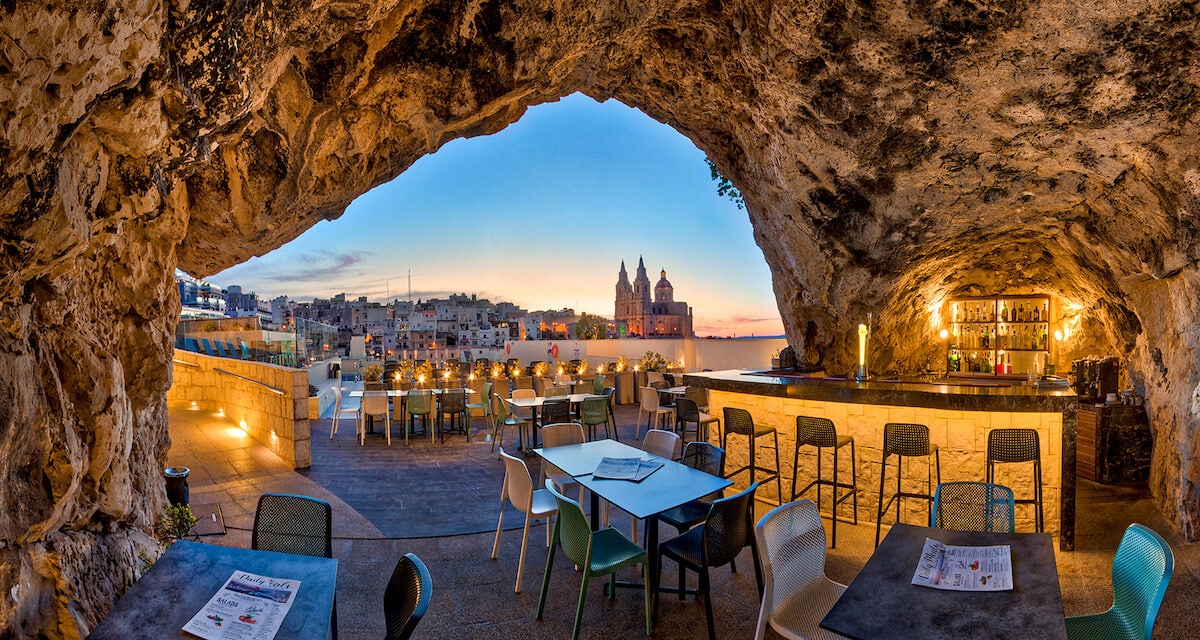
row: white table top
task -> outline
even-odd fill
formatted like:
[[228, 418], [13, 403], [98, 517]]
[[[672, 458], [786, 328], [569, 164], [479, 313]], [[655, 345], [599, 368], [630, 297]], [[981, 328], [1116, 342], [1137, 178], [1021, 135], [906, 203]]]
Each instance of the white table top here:
[[[400, 397], [406, 397], [410, 391], [423, 391], [419, 389], [405, 390], [386, 389], [384, 390], [389, 398]], [[359, 398], [363, 397], [364, 391], [362, 390], [349, 391], [349, 397], [354, 398]], [[450, 391], [465, 391], [468, 395], [478, 393], [472, 389], [450, 389]], [[429, 389], [435, 395], [439, 395], [446, 391], [445, 389]]]
[[528, 398], [522, 398], [518, 399], [508, 398], [503, 399], [512, 407], [525, 408], [532, 408], [541, 407], [548, 400], [552, 400], [562, 398], [573, 404], [582, 402], [585, 400], [593, 398], [605, 398], [605, 396], [592, 394], [571, 394], [560, 396], [539, 396]]

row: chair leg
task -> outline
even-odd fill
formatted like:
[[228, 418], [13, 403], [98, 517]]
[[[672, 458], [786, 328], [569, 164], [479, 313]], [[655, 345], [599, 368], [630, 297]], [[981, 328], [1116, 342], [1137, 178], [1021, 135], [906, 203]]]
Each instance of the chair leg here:
[[777, 497], [780, 504], [783, 504], [783, 497], [781, 479], [781, 470], [778, 446], [778, 430], [772, 432], [774, 437], [775, 449], [775, 478], [777, 486]]
[[521, 587], [521, 582], [526, 553], [530, 521], [530, 516], [527, 512], [525, 519], [522, 535], [522, 542], [517, 575], [514, 592], [520, 593]]
[[504, 513], [504, 507], [505, 505], [503, 497], [501, 503], [501, 509], [495, 536], [491, 559], [495, 560], [498, 555], [498, 550], [502, 529]]
[[551, 573], [556, 549], [558, 545], [552, 545], [547, 555], [547, 561], [542, 584], [536, 616], [536, 619], [541, 620], [543, 616], [543, 612]]
[[583, 612], [586, 601], [586, 596], [588, 588], [590, 575], [586, 567], [583, 572], [582, 581], [572, 635], [572, 640], [578, 640], [582, 617]]
[[883, 455], [880, 472], [880, 488], [878, 498], [878, 503], [876, 521], [875, 547], [878, 547], [880, 537], [884, 503], [884, 496], [887, 462], [887, 453]]
[[711, 596], [708, 572], [708, 568], [704, 567], [698, 572], [700, 585], [698, 595], [703, 594], [708, 633], [709, 640], [716, 640], [715, 629], [711, 604]]
[[652, 603], [650, 589], [650, 569], [647, 561], [643, 563], [643, 585], [645, 606], [646, 628], [646, 635], [650, 636], [652, 632]]

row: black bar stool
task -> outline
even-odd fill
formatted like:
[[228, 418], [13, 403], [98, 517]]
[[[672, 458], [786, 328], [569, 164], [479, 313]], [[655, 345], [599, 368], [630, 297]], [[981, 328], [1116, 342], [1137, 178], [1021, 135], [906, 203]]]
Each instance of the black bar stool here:
[[1020, 428], [999, 428], [990, 431], [988, 437], [986, 472], [986, 482], [994, 483], [994, 463], [1033, 463], [1034, 481], [1034, 494], [1033, 498], [1015, 499], [1014, 504], [1031, 504], [1036, 506], [1035, 525], [1037, 532], [1044, 532], [1043, 500], [1040, 457], [1040, 448], [1038, 432], [1034, 429]]
[[[853, 498], [853, 522], [857, 526], [857, 482], [855, 444], [852, 436], [838, 436], [834, 423], [826, 418], [797, 416], [795, 438], [796, 445], [794, 453], [791, 502], [807, 492], [810, 488], [817, 487], [817, 505], [819, 513], [821, 506], [821, 486], [831, 486], [833, 494], [833, 503], [831, 509], [832, 530], [831, 541], [831, 548], [836, 548], [837, 506], [849, 498]], [[816, 446], [817, 470], [816, 478], [797, 492], [796, 485], [799, 449], [804, 446]], [[838, 470], [839, 450], [846, 445], [850, 446], [852, 478], [851, 483], [841, 483]], [[823, 479], [821, 448], [833, 448], [833, 479]], [[838, 488], [850, 490], [838, 498]]]
[[[936, 445], [930, 442], [928, 426], [919, 424], [901, 423], [886, 423], [884, 427], [884, 439], [882, 461], [880, 472], [880, 488], [875, 543], [876, 548], [879, 543], [883, 513], [890, 508], [892, 503], [896, 502], [896, 521], [900, 522], [901, 504], [902, 498], [918, 498], [928, 501], [932, 511], [935, 485], [940, 483], [940, 459]], [[937, 483], [931, 482], [927, 461], [927, 493], [902, 491], [903, 467], [903, 457], [925, 457], [934, 455], [937, 472]], [[897, 490], [884, 505], [884, 491], [888, 456], [897, 455]]]
[[726, 474], [725, 478], [731, 478], [741, 472], [748, 470], [750, 474], [749, 485], [759, 480], [756, 472], [761, 469], [757, 466], [757, 437], [769, 434], [773, 436], [776, 464], [774, 469], [761, 468], [766, 474], [761, 480], [775, 479], [777, 486], [777, 496], [781, 504], [783, 495], [779, 469], [778, 435], [774, 427], [766, 426], [756, 426], [750, 413], [743, 409], [732, 407], [724, 407], [724, 429], [722, 435], [722, 448], [728, 453], [727, 439], [731, 433], [747, 436], [749, 440], [749, 463]]

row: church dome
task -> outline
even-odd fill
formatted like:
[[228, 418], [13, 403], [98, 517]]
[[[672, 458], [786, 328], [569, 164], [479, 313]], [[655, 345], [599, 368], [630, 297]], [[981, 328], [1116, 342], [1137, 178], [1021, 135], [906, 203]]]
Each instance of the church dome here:
[[660, 271], [660, 279], [655, 286], [656, 289], [661, 288], [673, 288], [670, 282], [667, 280], [665, 270]]

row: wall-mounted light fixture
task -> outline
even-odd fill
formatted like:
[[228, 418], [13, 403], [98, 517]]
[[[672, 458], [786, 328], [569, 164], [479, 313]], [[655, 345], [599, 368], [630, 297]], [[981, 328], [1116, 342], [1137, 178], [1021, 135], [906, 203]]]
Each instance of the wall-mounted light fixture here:
[[865, 380], [867, 376], [866, 365], [866, 347], [868, 332], [867, 325], [860, 323], [858, 327], [859, 343], [859, 355], [858, 372], [856, 378], [857, 382]]

